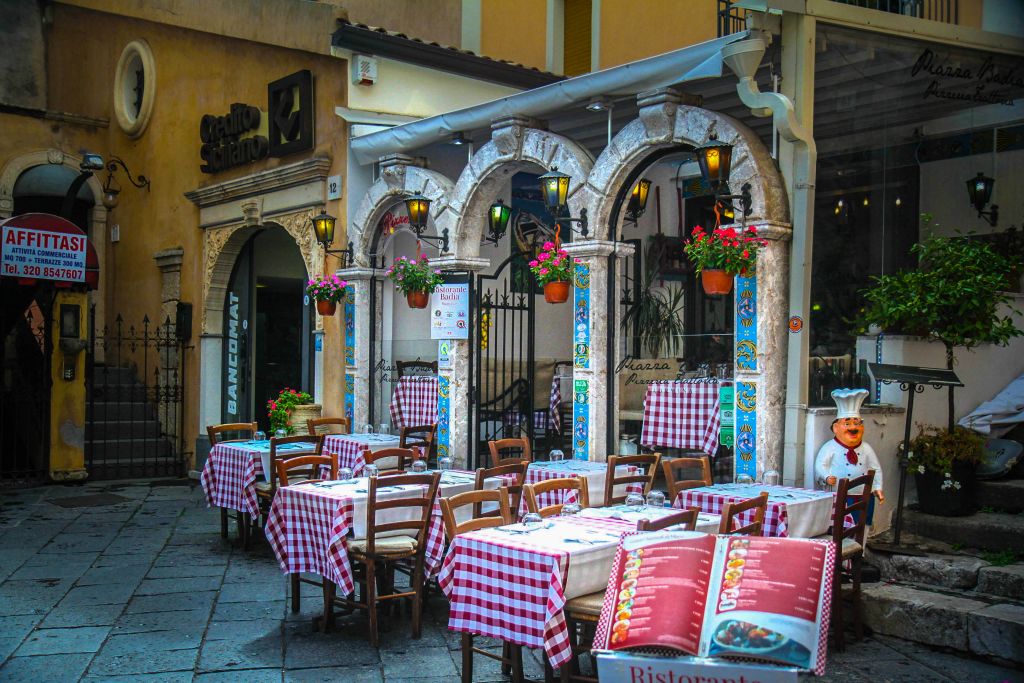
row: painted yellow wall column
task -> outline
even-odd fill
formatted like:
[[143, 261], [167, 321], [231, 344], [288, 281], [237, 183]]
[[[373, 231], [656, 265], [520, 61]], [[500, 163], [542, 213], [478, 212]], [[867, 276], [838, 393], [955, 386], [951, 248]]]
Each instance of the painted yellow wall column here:
[[[53, 349], [51, 364], [51, 383], [49, 469], [51, 479], [55, 481], [77, 481], [86, 479], [88, 475], [84, 465], [84, 446], [86, 403], [86, 388], [85, 383], [88, 299], [85, 291], [58, 290], [52, 307], [50, 332]], [[63, 316], [69, 312], [68, 306], [77, 306], [79, 340], [64, 338], [62, 343], [61, 329], [72, 322]], [[69, 370], [72, 374], [72, 379], [64, 379]]]

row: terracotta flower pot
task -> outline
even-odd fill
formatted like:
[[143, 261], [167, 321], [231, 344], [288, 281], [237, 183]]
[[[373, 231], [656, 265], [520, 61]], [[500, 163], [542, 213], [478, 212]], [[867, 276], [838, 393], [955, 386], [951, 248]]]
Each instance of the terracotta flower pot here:
[[426, 308], [429, 302], [429, 294], [424, 291], [411, 291], [407, 293], [407, 301], [410, 308], [419, 309]]
[[321, 316], [331, 316], [335, 315], [337, 307], [336, 302], [319, 300], [315, 302], [317, 311]]
[[569, 289], [570, 283], [567, 281], [553, 281], [544, 284], [544, 296], [547, 303], [555, 304], [567, 302], [569, 294]]
[[707, 269], [701, 270], [701, 280], [705, 293], [711, 295], [723, 295], [727, 294], [731, 291], [733, 286], [734, 276], [723, 270]]

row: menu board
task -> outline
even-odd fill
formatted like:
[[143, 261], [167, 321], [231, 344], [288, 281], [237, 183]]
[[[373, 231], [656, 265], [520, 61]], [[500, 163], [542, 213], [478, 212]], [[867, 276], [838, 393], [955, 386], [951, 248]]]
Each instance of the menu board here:
[[611, 575], [595, 642], [598, 649], [665, 648], [703, 657], [741, 658], [771, 661], [821, 673], [824, 669], [824, 639], [827, 635], [829, 599], [835, 551], [831, 542], [802, 539], [708, 535], [691, 532], [666, 532], [628, 536], [620, 544]]

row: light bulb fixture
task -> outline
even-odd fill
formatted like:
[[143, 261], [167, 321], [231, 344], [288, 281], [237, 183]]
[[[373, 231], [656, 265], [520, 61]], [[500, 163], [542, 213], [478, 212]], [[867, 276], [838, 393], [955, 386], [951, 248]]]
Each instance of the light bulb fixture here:
[[978, 171], [977, 176], [966, 181], [967, 189], [972, 206], [977, 210], [978, 217], [986, 220], [991, 226], [996, 227], [998, 220], [998, 206], [993, 204], [988, 212], [984, 210], [991, 199], [995, 180]]
[[462, 132], [456, 132], [451, 136], [450, 144], [457, 146], [461, 146], [469, 143], [469, 141]]
[[849, 221], [851, 214], [851, 208], [850, 203], [841, 197], [836, 201], [833, 212], [840, 225], [846, 225]]
[[731, 158], [733, 145], [720, 141], [712, 133], [706, 143], [696, 148], [694, 152], [705, 184], [710, 187], [718, 205], [725, 209], [732, 209], [734, 217], [737, 206], [733, 202], [737, 202], [743, 218], [745, 224], [752, 204], [751, 187], [750, 183], [744, 183], [739, 194], [732, 194], [729, 188], [728, 182], [731, 171]]
[[602, 97], [593, 97], [588, 103], [585, 108], [588, 111], [596, 113], [604, 112], [611, 109], [613, 105], [610, 99]]
[[497, 199], [490, 207], [488, 213], [488, 235], [482, 239], [496, 246], [506, 232], [511, 213], [510, 207], [504, 204], [503, 199]]
[[349, 241], [347, 249], [336, 250], [329, 248], [334, 240], [336, 224], [336, 218], [326, 213], [322, 208], [320, 213], [310, 218], [316, 239], [326, 253], [338, 256], [342, 262], [342, 267], [348, 267], [354, 264], [354, 254], [353, 243]]
[[645, 212], [651, 184], [652, 181], [646, 178], [640, 178], [634, 186], [628, 201], [624, 217], [626, 221], [636, 225], [639, 218]]
[[418, 192], [404, 199], [410, 226], [416, 235], [418, 240], [434, 244], [438, 247], [440, 254], [448, 251], [449, 231], [445, 227], [440, 236], [427, 236], [423, 234], [427, 227], [431, 202], [429, 198]]
[[558, 171], [557, 167], [539, 177], [540, 187], [546, 208], [558, 224], [565, 223], [573, 230], [572, 223], [580, 223], [579, 233], [585, 239], [588, 235], [588, 227], [587, 210], [583, 207], [578, 218], [574, 218], [569, 215], [561, 215], [567, 211], [567, 203], [568, 191], [571, 177]]
[[118, 204], [121, 187], [115, 177], [118, 166], [123, 170], [131, 184], [137, 188], [145, 188], [150, 191], [150, 180], [144, 175], [140, 174], [136, 180], [122, 159], [114, 156], [106, 163], [107, 175], [104, 184], [102, 202], [105, 208], [112, 211]]
[[867, 208], [870, 204], [869, 197], [865, 196], [862, 201], [862, 205]]
[[898, 196], [895, 200], [895, 206], [897, 207], [901, 207], [902, 205], [902, 199], [899, 197]]

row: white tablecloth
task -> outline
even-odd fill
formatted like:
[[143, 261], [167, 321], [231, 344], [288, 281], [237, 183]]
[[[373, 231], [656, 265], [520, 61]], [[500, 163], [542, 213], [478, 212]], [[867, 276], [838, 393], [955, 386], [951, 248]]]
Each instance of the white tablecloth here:
[[798, 538], [811, 538], [826, 533], [832, 523], [835, 494], [831, 492], [781, 486], [768, 486], [756, 484], [722, 484], [685, 490], [680, 495], [697, 499], [706, 498], [710, 496], [734, 499], [744, 499], [756, 497], [763, 491], [768, 492], [769, 512], [766, 516], [766, 526], [772, 526], [772, 521], [768, 518], [773, 514], [771, 509], [782, 507], [785, 513], [785, 521], [786, 536]]
[[[601, 463], [577, 460], [564, 460], [552, 462], [535, 462], [530, 464], [527, 474], [526, 483], [535, 483], [544, 479], [567, 477], [584, 477], [587, 481], [589, 502], [591, 506], [600, 506], [604, 504], [604, 494], [607, 475], [607, 463]], [[622, 485], [614, 491], [618, 495], [624, 493], [628, 485]], [[623, 476], [627, 473], [624, 465], [617, 469], [617, 475]]]
[[[635, 523], [643, 519], [655, 520], [670, 514], [677, 514], [679, 510], [671, 508], [654, 508], [645, 506], [638, 510], [631, 506], [617, 505], [612, 507], [594, 508], [588, 508], [581, 511], [581, 516], [592, 518], [605, 518], [618, 519]], [[699, 513], [695, 531], [707, 533], [717, 533], [720, 525], [720, 516], [715, 514]]]

